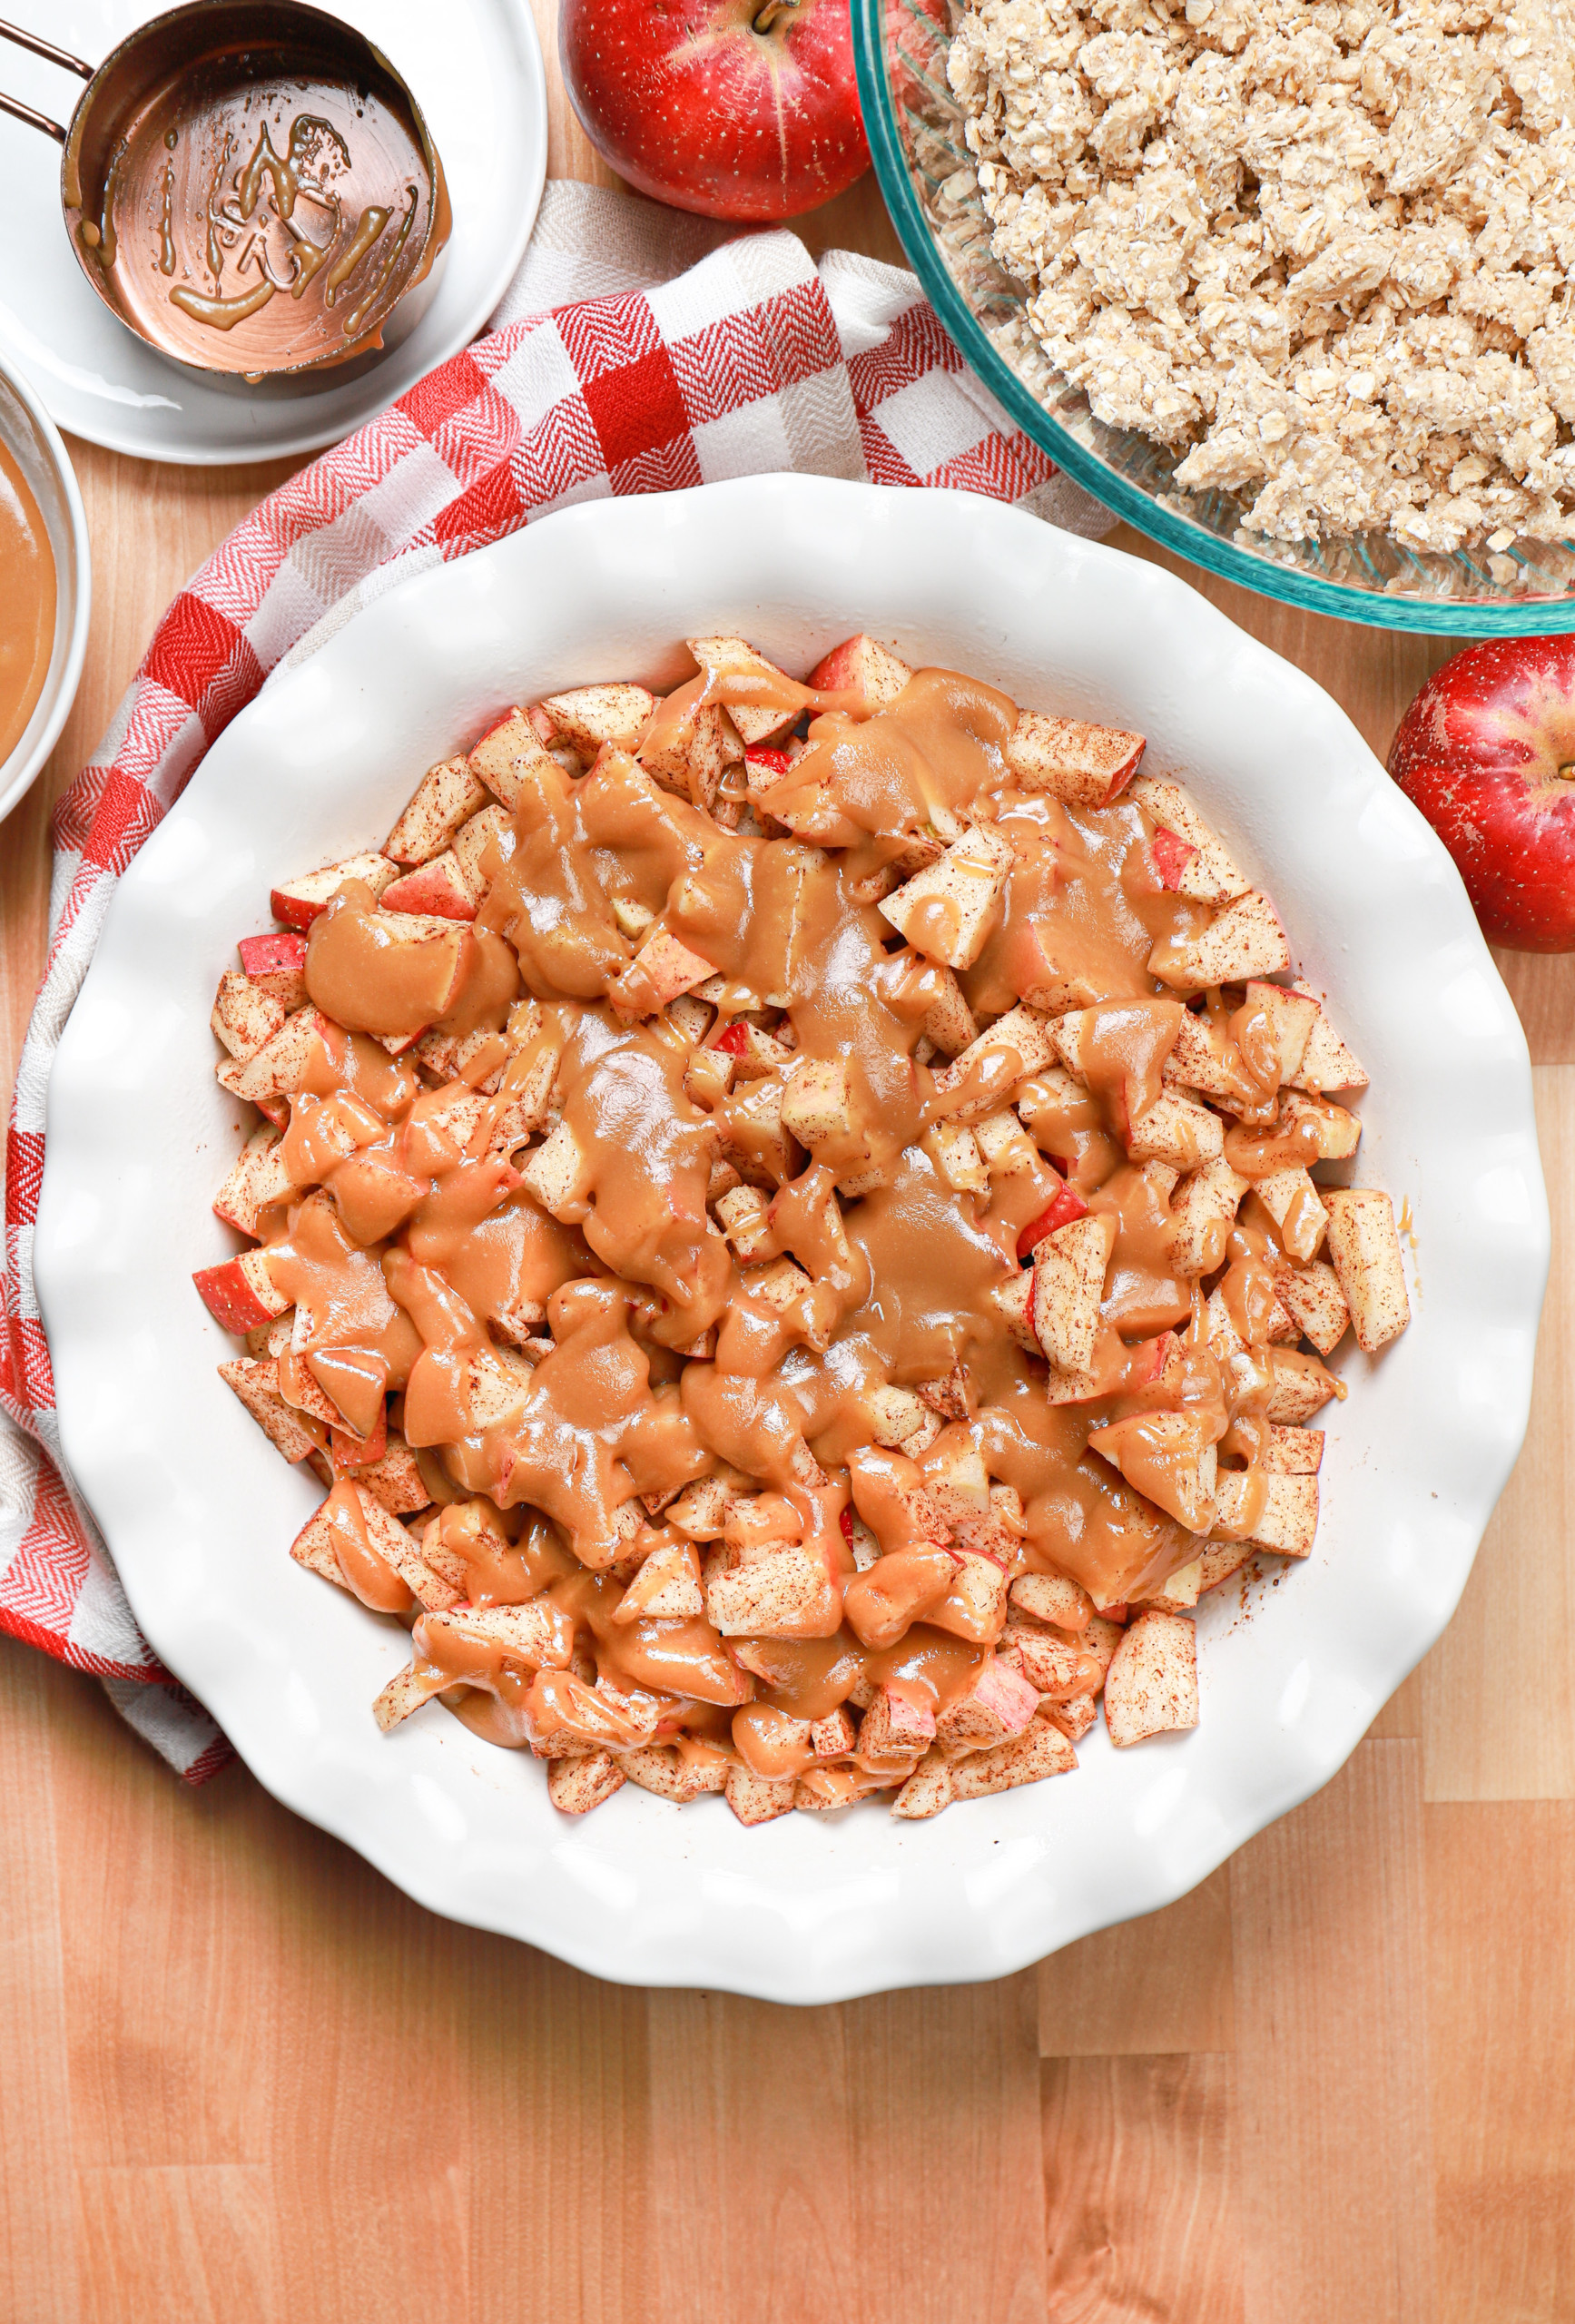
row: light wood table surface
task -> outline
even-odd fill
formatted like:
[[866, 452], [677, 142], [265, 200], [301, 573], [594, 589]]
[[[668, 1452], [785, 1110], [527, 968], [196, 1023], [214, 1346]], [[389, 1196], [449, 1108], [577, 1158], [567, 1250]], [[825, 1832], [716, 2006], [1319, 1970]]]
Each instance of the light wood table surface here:
[[[1452, 1628], [1332, 1785], [1178, 1904], [1004, 1981], [797, 2013], [720, 1994], [625, 1991], [424, 1913], [335, 1842], [281, 1809], [239, 1765], [192, 1795], [130, 1734], [94, 1683], [0, 1639], [0, 2320], [21, 2324], [1548, 2324], [1575, 2317], [1575, 1638], [1570, 1344], [1575, 1316], [1575, 960], [1504, 960], [1531, 1044], [1556, 1242], [1531, 1435]], [[92, 532], [96, 597], [85, 677], [63, 743], [33, 794], [0, 831], [0, 1080], [7, 1090], [44, 951], [49, 807], [95, 744], [175, 587], [289, 468], [163, 468], [74, 444]], [[1192, 585], [1335, 694], [1382, 756], [1408, 697], [1448, 647], [1295, 613], [1188, 573]], [[805, 224], [810, 243], [901, 256], [870, 182]], [[604, 179], [555, 86], [552, 172]], [[1172, 564], [1124, 529], [1120, 547]], [[536, 0], [551, 60], [553, 0]]]

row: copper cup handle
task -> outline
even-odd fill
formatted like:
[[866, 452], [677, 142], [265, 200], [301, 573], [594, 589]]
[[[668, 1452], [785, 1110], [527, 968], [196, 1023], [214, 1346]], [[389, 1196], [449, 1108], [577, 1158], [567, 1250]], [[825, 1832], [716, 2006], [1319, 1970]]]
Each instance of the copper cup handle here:
[[[85, 81], [91, 81], [96, 69], [33, 34], [0, 21], [0, 38], [74, 73]], [[64, 147], [67, 138], [67, 130], [44, 113], [1, 92], [0, 111], [49, 134]]]

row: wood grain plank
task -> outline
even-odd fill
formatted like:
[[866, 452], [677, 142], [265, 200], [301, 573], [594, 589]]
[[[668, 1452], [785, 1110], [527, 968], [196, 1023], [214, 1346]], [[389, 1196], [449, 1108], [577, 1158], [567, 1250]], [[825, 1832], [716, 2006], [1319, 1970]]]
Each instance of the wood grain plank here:
[[1433, 2139], [1437, 2176], [1439, 2324], [1550, 2324], [1575, 2314], [1575, 1805], [1538, 1802], [1431, 1805], [1424, 1809], [1431, 1919], [1429, 1954]]
[[1177, 1902], [1161, 1911], [1089, 1936], [1048, 1957], [1039, 1966], [1039, 2048], [1047, 2058], [1230, 2051], [1234, 2041], [1228, 1870], [1223, 1867]]
[[6, 1637], [0, 1640], [0, 1988], [5, 2008], [4, 2063], [0, 2066], [0, 2312], [10, 2324], [51, 2324], [75, 2315], [80, 2296], [71, 2166], [70, 2014], [62, 1949], [52, 1757], [47, 1743], [51, 1721], [81, 1686], [74, 1675]]
[[1419, 1665], [1402, 1684], [1375, 1718], [1368, 1731], [1369, 1738], [1414, 1739], [1420, 1738], [1422, 1731], [1422, 1665]]
[[1047, 2060], [1043, 2069], [1043, 2134], [1048, 2240], [1048, 2288], [1055, 2324], [1242, 2324], [1242, 2258], [1231, 2126], [1232, 2062], [1227, 2056], [1074, 2056]]
[[848, 2005], [845, 2015], [853, 2149], [861, 2166], [855, 2177], [854, 2241], [866, 2313], [911, 2324], [951, 2324], [973, 2315], [995, 2324], [1048, 2324], [1035, 1977], [1031, 1971], [991, 1984], [879, 1996]]
[[77, 2207], [86, 2265], [82, 2324], [143, 2324], [153, 2317], [180, 2318], [182, 2324], [274, 2324], [286, 2314], [279, 2295], [275, 2213], [268, 2175], [255, 2167], [221, 2165], [209, 2168], [94, 2169], [78, 2175]]
[[1575, 1067], [1539, 1067], [1534, 1073], [1540, 1140], [1553, 1221], [1555, 1259], [1541, 1328], [1531, 1420], [1526, 1444], [1490, 1526], [1455, 1619], [1422, 1669], [1422, 1719], [1425, 1796], [1430, 1801], [1575, 1797], [1575, 1372], [1568, 1359], [1575, 1325]]
[[[655, 2233], [645, 1994], [599, 1982], [526, 1946], [477, 1932], [447, 1931], [458, 2003], [458, 2036], [448, 2071], [468, 2098], [472, 2160], [468, 2174], [469, 2324], [643, 2324], [656, 2312], [649, 2294]], [[667, 2232], [684, 2233], [690, 2222], [682, 2215], [667, 2222]]]
[[1493, 956], [1525, 1030], [1533, 1066], [1575, 1065], [1575, 961], [1568, 955], [1527, 954], [1494, 947]]
[[1231, 1863], [1237, 2144], [1245, 2162], [1240, 2191], [1246, 2324], [1434, 2324], [1432, 2187], [1428, 2112], [1424, 1870], [1418, 1743], [1366, 1741], [1325, 1790], [1249, 1843]]

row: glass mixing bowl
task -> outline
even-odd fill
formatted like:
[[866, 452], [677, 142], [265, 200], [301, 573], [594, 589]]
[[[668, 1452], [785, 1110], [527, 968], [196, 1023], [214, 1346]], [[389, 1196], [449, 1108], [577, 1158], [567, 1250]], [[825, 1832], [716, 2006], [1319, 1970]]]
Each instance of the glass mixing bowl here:
[[1189, 561], [1255, 592], [1348, 620], [1408, 630], [1483, 636], [1575, 629], [1575, 544], [1520, 543], [1507, 555], [1514, 577], [1495, 579], [1484, 547], [1469, 547], [1452, 555], [1414, 552], [1380, 534], [1294, 544], [1268, 541], [1242, 529], [1242, 502], [1225, 491], [1192, 492], [1174, 481], [1178, 454], [1096, 419], [1083, 393], [1057, 375], [1027, 323], [1024, 287], [998, 264], [963, 134], [963, 115], [946, 81], [947, 45], [961, 11], [957, 0], [851, 0], [859, 87], [875, 169], [897, 231], [927, 293], [958, 348], [1018, 426], [1107, 507]]

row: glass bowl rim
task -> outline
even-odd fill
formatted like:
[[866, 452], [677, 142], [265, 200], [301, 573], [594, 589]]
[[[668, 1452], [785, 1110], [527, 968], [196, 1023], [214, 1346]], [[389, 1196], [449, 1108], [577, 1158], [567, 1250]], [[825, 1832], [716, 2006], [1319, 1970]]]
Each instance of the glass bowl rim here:
[[1077, 483], [1117, 516], [1190, 564], [1261, 596], [1343, 620], [1391, 630], [1471, 638], [1575, 632], [1575, 589], [1557, 598], [1505, 599], [1501, 604], [1364, 591], [1284, 566], [1244, 550], [1160, 503], [1090, 453], [1039, 403], [992, 343], [940, 258], [911, 185], [899, 134], [880, 29], [890, 0], [850, 0], [856, 78], [874, 171], [902, 246], [942, 325], [970, 366], [1015, 423]]

